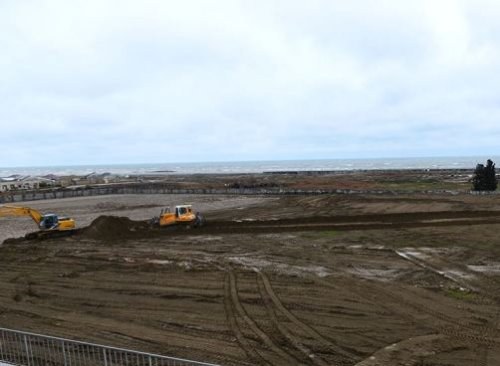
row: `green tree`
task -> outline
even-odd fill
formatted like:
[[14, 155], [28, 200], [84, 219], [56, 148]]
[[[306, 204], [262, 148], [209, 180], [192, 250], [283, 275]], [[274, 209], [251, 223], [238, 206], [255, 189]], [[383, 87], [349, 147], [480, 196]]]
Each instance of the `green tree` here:
[[474, 174], [473, 181], [473, 190], [478, 191], [493, 191], [497, 189], [498, 182], [496, 176], [495, 165], [491, 159], [488, 159], [486, 166], [482, 164], [477, 164]]

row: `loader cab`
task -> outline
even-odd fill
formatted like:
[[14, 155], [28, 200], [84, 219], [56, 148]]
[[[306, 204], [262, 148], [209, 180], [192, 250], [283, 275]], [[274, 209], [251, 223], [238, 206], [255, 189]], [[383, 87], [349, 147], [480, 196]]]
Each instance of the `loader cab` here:
[[58, 227], [59, 223], [59, 219], [57, 215], [53, 214], [48, 214], [44, 215], [42, 220], [39, 225], [42, 230], [48, 230], [53, 229]]
[[191, 205], [184, 205], [180, 206], [176, 206], [175, 209], [175, 217], [177, 218], [181, 218], [186, 216], [192, 214], [192, 209]]
[[180, 217], [185, 215], [191, 212], [191, 207], [189, 206], [176, 206], [175, 211], [175, 213], [176, 217]]

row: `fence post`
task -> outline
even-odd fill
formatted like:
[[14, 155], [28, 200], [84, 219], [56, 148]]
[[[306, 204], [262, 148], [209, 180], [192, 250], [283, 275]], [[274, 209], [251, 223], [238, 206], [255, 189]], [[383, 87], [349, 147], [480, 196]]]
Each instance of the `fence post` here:
[[30, 363], [30, 353], [27, 340], [27, 336], [25, 334], [24, 337], [24, 342], [26, 353], [27, 364], [28, 366], [32, 365]]
[[107, 355], [106, 350], [104, 347], [103, 349], [104, 365], [105, 366], [107, 366]]
[[64, 366], [68, 366], [66, 353], [65, 346], [65, 342], [63, 341], [62, 340], [61, 345], [62, 345], [63, 357]]
[[1, 336], [0, 343], [0, 356], [2, 360], [5, 360], [4, 350], [5, 346], [4, 342], [5, 343], [3, 335], [4, 332], [2, 331], [0, 331]]

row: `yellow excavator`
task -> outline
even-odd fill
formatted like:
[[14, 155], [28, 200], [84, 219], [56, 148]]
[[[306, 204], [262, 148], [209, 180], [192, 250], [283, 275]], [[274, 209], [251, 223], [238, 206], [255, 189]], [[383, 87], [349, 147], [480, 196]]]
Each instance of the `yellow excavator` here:
[[174, 212], [171, 212], [170, 207], [161, 210], [160, 215], [152, 219], [151, 223], [155, 226], [165, 227], [179, 225], [183, 225], [191, 227], [197, 227], [202, 226], [205, 222], [204, 217], [198, 212], [194, 213], [191, 205], [176, 205]]
[[21, 207], [4, 205], [0, 205], [0, 217], [14, 217], [18, 216], [25, 217], [31, 217], [38, 227], [40, 231], [27, 234], [25, 239], [42, 239], [70, 235], [74, 233], [76, 226], [75, 220], [67, 217], [63, 217], [53, 214], [42, 214], [37, 210], [25, 207]]

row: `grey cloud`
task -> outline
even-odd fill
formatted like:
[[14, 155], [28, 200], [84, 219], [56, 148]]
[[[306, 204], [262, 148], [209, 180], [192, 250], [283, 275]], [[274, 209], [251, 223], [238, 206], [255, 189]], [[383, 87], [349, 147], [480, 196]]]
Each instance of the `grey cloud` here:
[[[205, 160], [313, 158], [499, 153], [496, 142], [500, 134], [497, 90], [500, 61], [500, 28], [496, 21], [500, 8], [495, 2], [442, 1], [439, 6], [433, 1], [261, 1], [194, 1], [176, 2], [154, 1], [83, 1], [41, 0], [28, 2], [6, 1], [0, 3], [0, 92], [0, 123], [3, 133], [2, 145], [16, 153], [0, 157], [0, 166], [48, 164], [38, 151], [51, 153], [53, 164]], [[187, 145], [193, 146], [183, 154], [171, 154]], [[483, 151], [474, 150], [481, 141]]]

